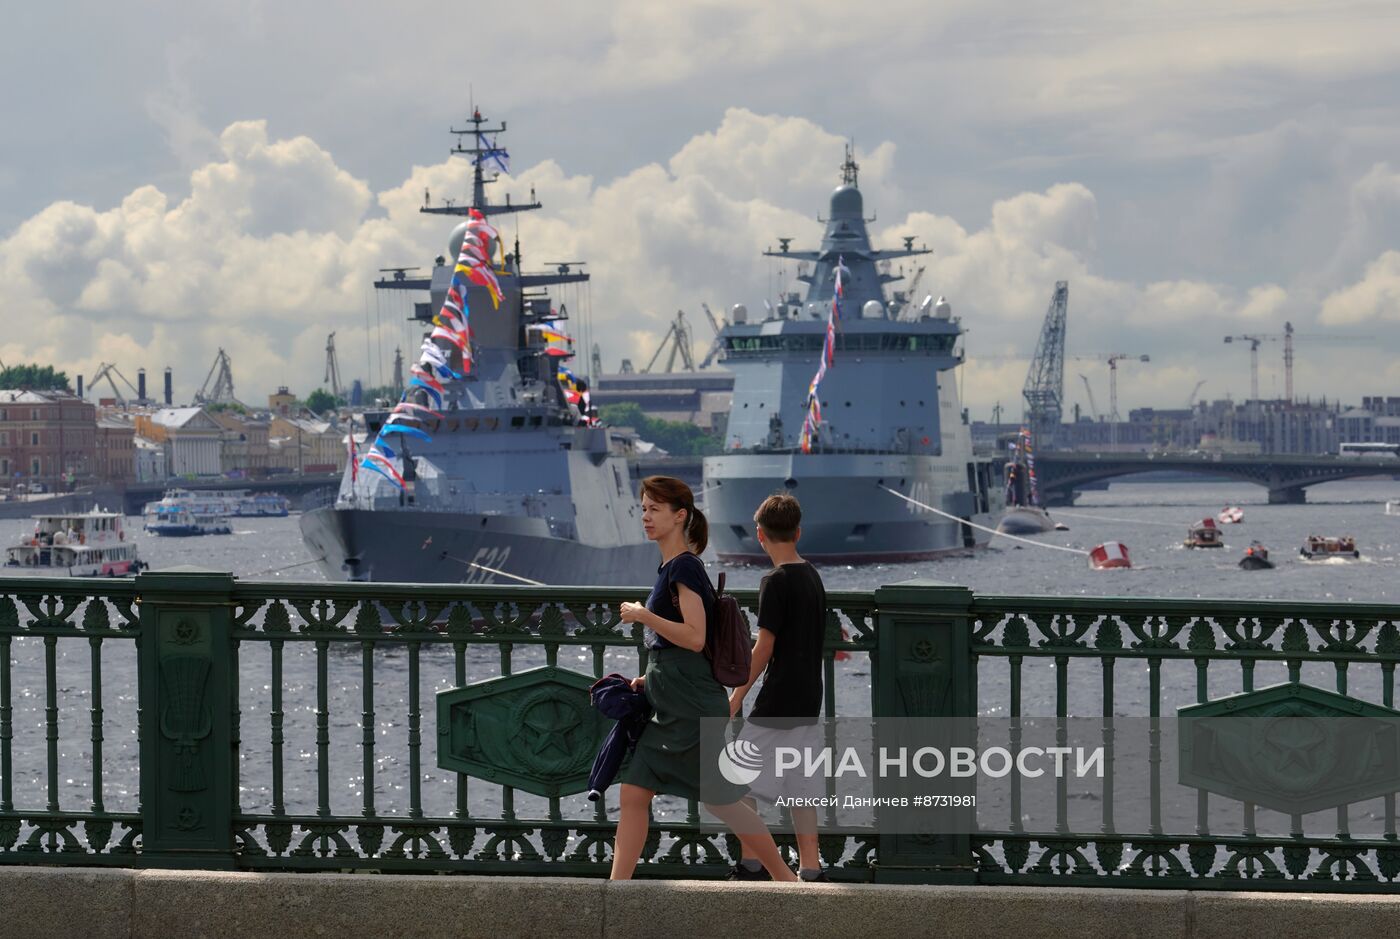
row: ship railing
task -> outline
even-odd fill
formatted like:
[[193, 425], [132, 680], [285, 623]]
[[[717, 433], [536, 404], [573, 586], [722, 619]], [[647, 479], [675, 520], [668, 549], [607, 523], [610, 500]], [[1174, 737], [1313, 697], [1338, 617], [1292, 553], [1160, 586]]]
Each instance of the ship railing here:
[[[0, 863], [309, 871], [484, 872], [606, 876], [616, 816], [581, 795], [600, 730], [588, 707], [586, 687], [604, 673], [639, 674], [648, 660], [639, 629], [619, 622], [618, 604], [642, 599], [646, 589], [269, 582], [183, 568], [98, 584], [40, 578], [0, 578]], [[1335, 807], [1283, 817], [1288, 832], [1270, 832], [1267, 806], [1198, 789], [1185, 828], [1175, 824], [1164, 723], [1201, 704], [1278, 720], [1393, 715], [1400, 605], [987, 596], [945, 584], [913, 582], [830, 594], [823, 657], [823, 713], [839, 721], [903, 719], [972, 721], [981, 740], [997, 733], [1073, 735], [1080, 720], [1095, 721], [1109, 750], [1135, 754], [1136, 773], [1089, 779], [1091, 798], [1055, 780], [1043, 816], [1033, 815], [1030, 782], [978, 807], [971, 830], [890, 831], [880, 825], [847, 825], [828, 807], [820, 847], [834, 880], [1394, 892], [1400, 877], [1393, 776]], [[659, 799], [639, 873], [651, 877], [720, 877], [736, 855], [734, 838], [704, 820], [694, 801]], [[1338, 745], [1315, 747], [1311, 772], [1330, 758], [1337, 779], [1359, 768]], [[1235, 763], [1261, 763], [1258, 740], [1235, 747]], [[744, 589], [735, 595], [752, 618], [757, 594]], [[1280, 790], [1298, 782], [1284, 768], [1275, 773]], [[791, 855], [793, 836], [777, 835]]]

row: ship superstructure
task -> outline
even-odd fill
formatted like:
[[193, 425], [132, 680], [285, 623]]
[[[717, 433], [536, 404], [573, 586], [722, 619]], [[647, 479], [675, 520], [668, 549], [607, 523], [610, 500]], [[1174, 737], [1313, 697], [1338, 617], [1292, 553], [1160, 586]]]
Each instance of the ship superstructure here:
[[[441, 416], [429, 428], [431, 440], [397, 436], [404, 488], [350, 461], [334, 505], [302, 516], [303, 536], [329, 578], [362, 581], [583, 584], [646, 583], [655, 564], [655, 549], [644, 539], [636, 493], [626, 460], [630, 440], [592, 423], [569, 401], [556, 376], [571, 354], [547, 338], [563, 327], [568, 313], [555, 307], [545, 288], [588, 280], [588, 274], [563, 265], [549, 274], [523, 271], [519, 239], [496, 272], [502, 299], [495, 309], [486, 288], [473, 285], [465, 297], [471, 312], [471, 367], [464, 379], [445, 381]], [[453, 151], [471, 156], [475, 165], [471, 205], [423, 206], [424, 213], [467, 216], [473, 209], [488, 217], [541, 208], [538, 202], [491, 204], [486, 197], [484, 166], [503, 163], [499, 139], [506, 126], [492, 127], [475, 110]], [[440, 256], [429, 279], [399, 277], [377, 284], [388, 289], [427, 290], [430, 300], [415, 306], [426, 336], [448, 290], [453, 268]], [[392, 411], [368, 410], [350, 435], [360, 449], [375, 438]], [[446, 257], [457, 258], [466, 224], [453, 231]]]
[[[812, 560], [855, 563], [919, 559], [985, 545], [988, 536], [963, 523], [992, 524], [1003, 503], [997, 466], [973, 456], [970, 433], [953, 378], [961, 359], [961, 325], [946, 302], [885, 291], [902, 276], [890, 270], [892, 260], [929, 253], [906, 238], [902, 249], [880, 250], [870, 244], [856, 162], [848, 150], [840, 185], [833, 193], [819, 250], [789, 250], [788, 238], [767, 255], [799, 262], [798, 278], [806, 294], [790, 293], [761, 321], [750, 321], [744, 308], [737, 306], [723, 332], [725, 367], [736, 375], [724, 455], [704, 459], [704, 489], [712, 541], [721, 559], [763, 561], [751, 516], [762, 499], [776, 491], [790, 491], [803, 505], [801, 553]], [[832, 301], [840, 303], [833, 358], [818, 387], [820, 417], [804, 449], [802, 430], [809, 411], [809, 392], [823, 352]], [[838, 267], [844, 290], [836, 298]]]

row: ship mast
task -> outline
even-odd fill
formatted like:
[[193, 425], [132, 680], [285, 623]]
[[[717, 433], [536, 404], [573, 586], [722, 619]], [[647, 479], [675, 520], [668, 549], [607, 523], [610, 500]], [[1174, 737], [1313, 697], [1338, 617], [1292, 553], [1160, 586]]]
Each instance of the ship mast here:
[[[463, 128], [450, 127], [449, 132], [457, 136], [457, 144], [448, 152], [469, 156], [474, 165], [472, 199], [469, 205], [455, 205], [451, 199], [438, 206], [431, 206], [427, 197], [420, 213], [465, 216], [474, 208], [485, 216], [514, 213], [542, 208], [532, 189], [529, 203], [512, 204], [508, 194], [503, 204], [491, 205], [486, 198], [485, 187], [499, 178], [499, 171], [487, 179], [485, 167], [490, 161], [502, 168], [508, 156], [505, 150], [497, 145], [497, 137], [488, 136], [503, 133], [507, 130], [507, 123], [503, 120], [498, 127], [482, 126], [489, 123], [476, 107], [466, 122], [471, 126]], [[472, 137], [469, 146], [464, 146], [464, 137]]]

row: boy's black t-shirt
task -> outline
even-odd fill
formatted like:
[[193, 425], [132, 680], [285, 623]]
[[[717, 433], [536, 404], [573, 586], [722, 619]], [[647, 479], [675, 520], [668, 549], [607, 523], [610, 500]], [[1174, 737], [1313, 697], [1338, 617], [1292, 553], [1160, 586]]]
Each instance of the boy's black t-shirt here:
[[803, 561], [779, 566], [765, 575], [760, 585], [758, 626], [775, 634], [773, 651], [750, 717], [761, 723], [763, 718], [818, 718], [822, 702], [822, 659], [826, 614], [826, 595], [820, 575], [810, 563]]

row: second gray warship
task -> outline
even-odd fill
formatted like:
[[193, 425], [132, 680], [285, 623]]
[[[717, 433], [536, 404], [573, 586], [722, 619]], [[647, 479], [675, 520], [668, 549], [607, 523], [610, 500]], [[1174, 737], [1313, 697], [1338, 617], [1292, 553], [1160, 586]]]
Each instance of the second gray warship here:
[[[302, 537], [332, 580], [459, 583], [627, 585], [649, 582], [657, 551], [644, 537], [636, 491], [626, 457], [632, 441], [589, 419], [569, 401], [557, 375], [568, 354], [545, 338], [563, 327], [564, 311], [555, 309], [544, 287], [587, 280], [588, 275], [563, 265], [549, 274], [523, 272], [519, 240], [496, 274], [502, 293], [496, 309], [484, 287], [473, 285], [465, 298], [470, 309], [472, 366], [463, 379], [443, 381], [441, 413], [426, 428], [430, 441], [407, 435], [394, 438], [404, 486], [353, 462], [347, 466], [335, 504], [302, 515]], [[489, 128], [476, 110], [467, 129], [452, 132], [471, 138], [471, 146], [454, 149], [475, 159], [472, 204], [423, 207], [428, 213], [463, 216], [474, 210], [486, 217], [539, 208], [539, 202], [492, 204], [486, 199], [483, 166], [505, 154], [497, 142], [505, 127]], [[425, 336], [447, 293], [454, 267], [440, 256], [430, 279], [412, 280], [400, 275], [377, 286], [430, 292], [430, 302], [415, 305]], [[387, 407], [364, 414], [365, 443], [372, 441], [394, 412]], [[453, 233], [446, 257], [457, 258], [466, 224]]]
[[[788, 238], [767, 255], [799, 262], [798, 277], [807, 294], [790, 293], [760, 322], [750, 322], [745, 308], [737, 306], [722, 331], [725, 366], [736, 375], [725, 453], [703, 460], [705, 507], [716, 552], [724, 560], [763, 561], [752, 517], [759, 503], [772, 492], [791, 492], [803, 504], [801, 555], [819, 562], [863, 563], [914, 560], [985, 546], [990, 535], [971, 526], [992, 527], [1004, 504], [998, 465], [974, 456], [967, 417], [960, 405], [952, 370], [961, 363], [961, 326], [948, 304], [898, 293], [887, 298], [885, 286], [902, 278], [890, 270], [889, 260], [927, 254], [906, 237], [903, 249], [877, 250], [870, 245], [856, 163], [848, 149], [839, 187], [833, 192], [820, 250], [790, 251]], [[819, 385], [820, 418], [803, 434], [813, 377], [825, 352], [828, 311], [839, 298], [839, 323], [834, 334], [834, 358]], [[837, 297], [838, 266], [843, 274], [843, 296]]]

